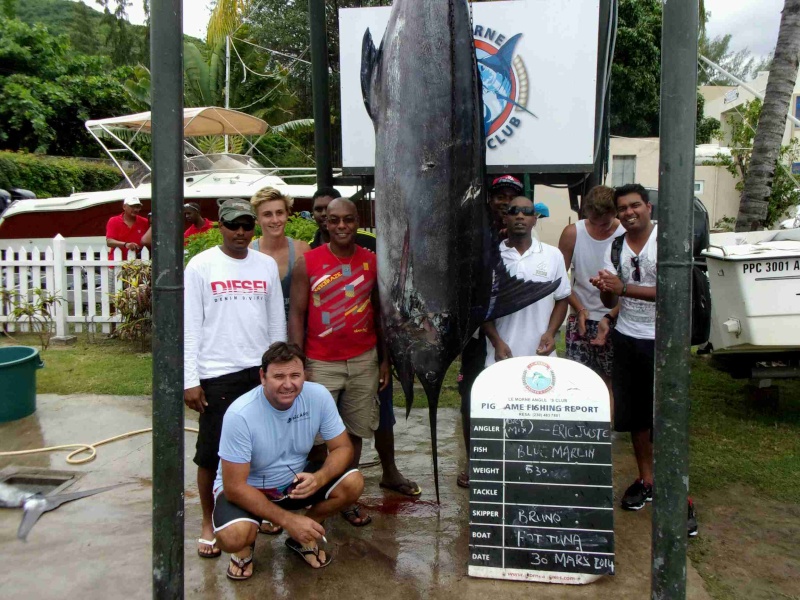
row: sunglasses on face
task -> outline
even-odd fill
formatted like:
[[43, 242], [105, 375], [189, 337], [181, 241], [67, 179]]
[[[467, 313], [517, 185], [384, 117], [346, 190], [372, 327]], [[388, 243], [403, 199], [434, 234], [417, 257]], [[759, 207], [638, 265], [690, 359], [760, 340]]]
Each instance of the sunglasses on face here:
[[255, 220], [234, 221], [230, 221], [222, 220], [221, 223], [226, 229], [233, 231], [238, 231], [241, 227], [245, 231], [250, 231], [254, 230], [255, 226]]
[[632, 279], [637, 282], [641, 282], [641, 277], [639, 257], [631, 257], [631, 264], [633, 268]]
[[330, 225], [337, 225], [341, 222], [343, 222], [347, 225], [352, 225], [356, 223], [356, 217], [351, 215], [340, 218], [336, 216], [327, 216], [326, 223]]
[[508, 208], [506, 215], [513, 216], [518, 214], [522, 214], [526, 216], [536, 216], [535, 207], [532, 206], [528, 207], [512, 206]]

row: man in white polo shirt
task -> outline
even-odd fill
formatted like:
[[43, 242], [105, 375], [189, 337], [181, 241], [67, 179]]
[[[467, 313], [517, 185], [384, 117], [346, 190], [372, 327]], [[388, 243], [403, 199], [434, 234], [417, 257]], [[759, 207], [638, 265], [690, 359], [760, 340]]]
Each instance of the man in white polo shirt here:
[[550, 282], [560, 278], [561, 284], [554, 293], [519, 311], [485, 324], [483, 329], [487, 337], [486, 368], [497, 361], [517, 356], [540, 355], [555, 355], [555, 336], [566, 315], [571, 289], [565, 267], [563, 256], [557, 248], [540, 242], [532, 233], [537, 220], [536, 208], [529, 198], [520, 195], [510, 202], [505, 220], [509, 238], [500, 243], [501, 255], [510, 274], [527, 281]]

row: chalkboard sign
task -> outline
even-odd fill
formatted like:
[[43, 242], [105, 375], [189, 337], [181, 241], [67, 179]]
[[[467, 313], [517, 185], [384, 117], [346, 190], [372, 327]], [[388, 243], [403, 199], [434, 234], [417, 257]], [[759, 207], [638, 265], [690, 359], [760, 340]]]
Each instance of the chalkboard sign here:
[[614, 571], [614, 542], [610, 414], [608, 392], [601, 378], [589, 369], [573, 361], [548, 357], [523, 357], [501, 361], [484, 370], [472, 387], [470, 459], [470, 529], [469, 576], [570, 584], [588, 583]]

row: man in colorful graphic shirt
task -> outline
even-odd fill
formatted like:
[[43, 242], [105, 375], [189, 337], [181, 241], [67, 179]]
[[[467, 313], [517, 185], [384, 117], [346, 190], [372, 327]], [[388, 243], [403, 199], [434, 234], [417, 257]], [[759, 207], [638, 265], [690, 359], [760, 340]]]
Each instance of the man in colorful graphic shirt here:
[[[382, 342], [377, 291], [377, 264], [375, 254], [354, 243], [359, 220], [356, 207], [350, 200], [339, 198], [328, 204], [326, 224], [331, 241], [308, 252], [298, 259], [293, 273], [289, 322], [289, 340], [303, 348], [308, 357], [308, 380], [323, 384], [332, 394], [354, 447], [354, 457], [350, 468], [357, 468], [360, 458], [363, 438], [371, 438], [379, 422], [378, 390], [387, 386], [389, 381], [388, 355]], [[359, 507], [355, 505], [341, 514], [354, 526], [364, 526], [372, 520], [369, 516], [360, 514]]]
[[[408, 496], [415, 497], [421, 495], [421, 488], [413, 481], [404, 476], [398, 468], [395, 458], [395, 448], [393, 428], [396, 422], [392, 403], [393, 393], [392, 377], [389, 377], [387, 386], [382, 388], [378, 393], [380, 409], [379, 425], [375, 432], [375, 448], [381, 463], [383, 473], [379, 484], [381, 488], [390, 490]], [[340, 192], [332, 187], [321, 187], [316, 190], [313, 196], [313, 217], [319, 228], [310, 244], [312, 250], [330, 242], [330, 234], [327, 228], [327, 207], [334, 200], [342, 197]], [[355, 235], [355, 243], [375, 254], [377, 241], [375, 233], [358, 229]]]
[[197, 482], [203, 515], [201, 536], [197, 543], [200, 557], [213, 558], [221, 554], [215, 543], [211, 518], [214, 502], [212, 488], [218, 464], [219, 443], [224, 414], [231, 403], [260, 384], [259, 368], [263, 353], [273, 342], [286, 340], [286, 324], [277, 264], [270, 256], [248, 248], [255, 226], [255, 215], [249, 201], [236, 198], [224, 200], [219, 209], [220, 230], [223, 240], [222, 245], [203, 251], [191, 259], [185, 270], [184, 320], [184, 403], [201, 414], [194, 461], [198, 466]]

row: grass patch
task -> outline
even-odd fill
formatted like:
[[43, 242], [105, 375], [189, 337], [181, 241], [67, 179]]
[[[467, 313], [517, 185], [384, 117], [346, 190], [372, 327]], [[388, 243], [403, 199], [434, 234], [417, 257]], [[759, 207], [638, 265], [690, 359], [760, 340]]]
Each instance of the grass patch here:
[[707, 494], [735, 482], [747, 485], [766, 497], [781, 501], [795, 502], [800, 496], [800, 380], [772, 380], [780, 395], [779, 408], [773, 411], [750, 400], [750, 386], [748, 380], [735, 380], [713, 368], [706, 358], [692, 357], [690, 465], [691, 489], [699, 494]]
[[[85, 336], [79, 336], [75, 346], [52, 346], [41, 354], [46, 366], [37, 372], [37, 393], [76, 394], [151, 395], [152, 391], [152, 354], [141, 352], [141, 344], [100, 338], [90, 343]], [[38, 338], [25, 334], [14, 334], [14, 340], [0, 339], [0, 343], [25, 345], [39, 348]]]

